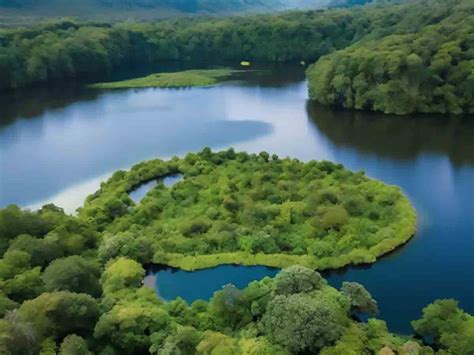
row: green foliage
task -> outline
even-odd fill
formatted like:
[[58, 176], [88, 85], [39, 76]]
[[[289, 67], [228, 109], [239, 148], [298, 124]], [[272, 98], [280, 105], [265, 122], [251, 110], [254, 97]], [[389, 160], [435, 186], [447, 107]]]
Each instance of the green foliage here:
[[359, 284], [355, 282], [343, 282], [341, 289], [342, 293], [349, 297], [351, 304], [351, 308], [354, 312], [361, 313], [367, 313], [371, 315], [376, 315], [378, 312], [378, 308], [377, 303], [363, 285]]
[[88, 346], [85, 340], [81, 337], [74, 334], [66, 336], [61, 345], [59, 351], [59, 355], [92, 355], [92, 353], [88, 350]]
[[224, 328], [229, 327], [233, 329], [241, 328], [252, 321], [252, 316], [251, 311], [246, 303], [245, 296], [242, 291], [231, 285], [225, 285], [221, 291], [216, 292], [210, 305], [211, 312], [215, 317], [220, 327]]
[[17, 302], [21, 302], [27, 299], [33, 298], [41, 294], [44, 290], [44, 285], [41, 276], [41, 271], [39, 267], [36, 267], [17, 274], [11, 278], [6, 280], [2, 282], [3, 290], [8, 297]]
[[45, 270], [42, 276], [47, 291], [59, 291], [66, 290], [78, 293], [86, 293], [96, 297], [100, 295], [101, 291], [99, 280], [101, 273], [100, 267], [96, 261], [92, 260], [88, 260], [80, 256], [71, 256], [69, 257], [54, 260]]
[[112, 309], [101, 316], [95, 327], [94, 336], [98, 340], [111, 345], [123, 352], [128, 353], [137, 353], [146, 352], [150, 347], [152, 343], [152, 339], [164, 339], [169, 331], [170, 322], [170, 318], [166, 311], [157, 307], [152, 303], [135, 299], [134, 301], [128, 302], [118, 302]]
[[[201, 333], [193, 327], [187, 326], [177, 326], [177, 328], [174, 332], [167, 336], [161, 348], [157, 353], [161, 355], [162, 354], [173, 354], [192, 355], [196, 353], [196, 348], [200, 342], [202, 337]], [[150, 353], [153, 353], [153, 349], [151, 349]]]
[[18, 310], [19, 316], [25, 321], [31, 323], [36, 339], [44, 339], [48, 337], [52, 337], [56, 339], [60, 339], [66, 335], [74, 333], [84, 335], [90, 334], [99, 316], [99, 307], [96, 300], [89, 295], [73, 293], [66, 291], [43, 293], [36, 298], [24, 302]]
[[143, 264], [150, 263], [153, 256], [153, 245], [152, 241], [133, 230], [116, 234], [106, 233], [103, 237], [102, 241], [98, 249], [98, 257], [101, 262], [105, 263], [112, 259], [122, 256], [139, 262]]
[[7, 252], [14, 251], [22, 251], [30, 255], [30, 261], [31, 266], [38, 266], [45, 267], [53, 260], [60, 257], [78, 254], [85, 252], [96, 247], [98, 236], [96, 232], [86, 223], [78, 219], [72, 217], [68, 217], [59, 225], [50, 231], [45, 237], [41, 238], [25, 234], [20, 235], [11, 241]]
[[46, 205], [37, 212], [23, 211], [17, 206], [11, 205], [0, 210], [0, 254], [3, 254], [8, 247], [8, 243], [16, 237], [23, 234], [31, 235], [37, 237], [42, 237], [50, 231], [59, 223], [63, 221], [66, 217], [64, 214], [63, 210], [52, 205]]
[[309, 296], [300, 294], [295, 294], [287, 296], [276, 296], [269, 304], [266, 312], [262, 320], [265, 331], [271, 341], [287, 347], [292, 351], [296, 353], [306, 351], [313, 352], [338, 340], [343, 333], [345, 323], [339, 314], [340, 310], [333, 308], [332, 304], [327, 304]]
[[[201, 63], [246, 62], [242, 59], [264, 62], [318, 62], [308, 70], [310, 97], [324, 104], [389, 113], [406, 114], [414, 112], [460, 113], [473, 113], [474, 91], [472, 36], [474, 20], [472, 2], [468, 0], [424, 1], [419, 0], [400, 5], [367, 6], [349, 10], [339, 9], [217, 19], [184, 19], [139, 23], [128, 22], [111, 24], [66, 21], [38, 25], [26, 28], [0, 30], [0, 89], [12, 89], [73, 79], [90, 82], [106, 79], [114, 72], [132, 67], [155, 64], [168, 60], [192, 61]], [[228, 74], [225, 70], [209, 71], [197, 70], [178, 73], [162, 73], [120, 82], [95, 84], [98, 88], [171, 87], [211, 85]], [[125, 212], [126, 202], [114, 199], [109, 201], [108, 208], [118, 214]]]
[[468, 354], [474, 352], [474, 317], [462, 311], [458, 306], [458, 302], [453, 300], [438, 300], [423, 309], [423, 318], [412, 322], [413, 327], [418, 334], [429, 338], [434, 339], [435, 344], [447, 351], [446, 354]]
[[[217, 154], [206, 148], [202, 152], [166, 161], [156, 160], [138, 164], [129, 171], [118, 171], [94, 194], [89, 197], [77, 216], [68, 216], [53, 206], [47, 206], [38, 212], [26, 212], [10, 206], [0, 212], [4, 223], [1, 227], [7, 238], [0, 265], [0, 353], [11, 354], [198, 354], [287, 355], [292, 353], [353, 354], [434, 354], [433, 350], [407, 337], [401, 338], [389, 332], [385, 322], [375, 319], [361, 324], [352, 319], [353, 312], [376, 313], [377, 304], [361, 284], [344, 283], [340, 292], [333, 288], [313, 269], [342, 266], [350, 263], [373, 262], [376, 257], [395, 248], [413, 235], [416, 218], [413, 208], [397, 187], [388, 186], [329, 162], [303, 162], [271, 156], [264, 152], [257, 154], [237, 153], [231, 149]], [[290, 266], [275, 277], [253, 282], [241, 290], [230, 284], [216, 292], [210, 301], [199, 300], [190, 305], [180, 298], [166, 303], [157, 296], [155, 290], [142, 285], [145, 272], [142, 264], [152, 260], [191, 269], [228, 263], [253, 265]], [[423, 318], [412, 323], [418, 335], [433, 338], [441, 353], [462, 354], [473, 351], [473, 317], [460, 310], [455, 301], [436, 301], [424, 310]], [[180, 172], [185, 178], [169, 188], [159, 184], [137, 205], [127, 195], [145, 181]], [[18, 227], [15, 223], [23, 219], [29, 228]], [[310, 267], [298, 266], [299, 262]]]
[[[293, 353], [318, 352], [325, 355], [348, 354], [408, 354], [433, 355], [433, 350], [407, 338], [402, 339], [390, 333], [383, 321], [371, 319], [366, 323], [354, 322], [350, 317], [356, 297], [360, 304], [375, 302], [360, 289], [360, 285], [344, 284], [344, 293], [333, 289], [313, 270], [298, 266], [281, 271], [275, 279], [267, 278], [252, 282], [242, 291], [230, 285], [215, 293], [210, 301], [196, 301], [190, 306], [180, 298], [166, 303], [157, 297], [154, 290], [141, 285], [143, 270], [139, 264], [130, 259], [120, 258], [109, 263], [102, 276], [105, 293], [99, 303], [88, 295], [62, 291], [42, 294], [38, 297], [24, 302], [17, 310], [7, 311], [0, 323], [0, 352], [8, 354], [107, 354], [132, 353], [171, 354], [288, 355]], [[433, 336], [445, 350], [458, 354], [470, 349], [472, 317], [462, 312], [450, 301], [440, 301], [426, 308], [423, 319], [413, 323], [420, 335]]]
[[322, 278], [320, 274], [310, 269], [295, 265], [281, 271], [275, 278], [275, 293], [282, 295], [289, 295], [299, 293], [305, 293], [319, 289], [326, 284], [326, 281]]
[[16, 308], [18, 304], [3, 294], [0, 294], [0, 318], [2, 318], [10, 311]]
[[145, 272], [142, 266], [136, 262], [132, 260], [124, 258], [119, 258], [108, 265], [102, 274], [101, 281], [105, 293], [111, 293], [119, 291], [125, 288], [136, 287], [140, 286], [145, 275]]
[[[0, 8], [5, 14], [5, 21], [9, 20], [15, 23], [40, 18], [44, 15], [58, 17], [70, 16], [88, 19], [126, 19], [130, 18], [149, 19], [167, 18], [171, 16], [187, 16], [212, 14], [213, 16], [239, 13], [268, 12], [304, 8], [318, 8], [326, 5], [328, 1], [300, 0], [179, 0], [67, 0], [44, 0], [40, 1], [30, 0], [0, 0]], [[330, 0], [328, 6], [350, 6], [367, 2], [367, 0]], [[12, 19], [8, 19], [7, 15], [11, 15]]]
[[30, 323], [24, 320], [15, 310], [7, 313], [0, 321], [0, 352], [7, 354], [29, 354], [33, 353], [39, 349], [39, 345], [33, 328]]
[[322, 58], [308, 70], [310, 98], [321, 103], [350, 108], [380, 111], [385, 113], [404, 114], [415, 112], [432, 112], [457, 114], [474, 112], [474, 56], [472, 35], [474, 27], [474, 7], [470, 1], [450, 1], [443, 4], [439, 2], [425, 3], [421, 6], [414, 6], [412, 15], [420, 14], [420, 19], [431, 18], [430, 22], [421, 29], [417, 28], [402, 29], [383, 37], [359, 42], [348, 48], [331, 54]]
[[57, 355], [57, 345], [55, 341], [51, 338], [46, 338], [48, 339], [43, 340], [40, 345], [41, 348], [39, 352], [40, 355]]
[[384, 322], [379, 320], [371, 319], [365, 324], [358, 324], [354, 323], [349, 326], [343, 335], [334, 346], [326, 347], [321, 351], [321, 355], [338, 355], [342, 354], [346, 355], [373, 354], [377, 354], [381, 355], [388, 354], [415, 355], [433, 355], [434, 351], [428, 347], [424, 347], [414, 340], [403, 339], [395, 336], [389, 332]]
[[[343, 266], [352, 263], [372, 263], [379, 256], [406, 242], [414, 233], [416, 218], [413, 208], [398, 188], [388, 186], [329, 162], [301, 162], [297, 160], [272, 158], [265, 152], [258, 154], [236, 153], [232, 150], [215, 153], [206, 148], [199, 154], [189, 154], [183, 159], [175, 158], [169, 161], [154, 160], [137, 164], [129, 172], [119, 171], [102, 185], [100, 190], [88, 197], [84, 206], [79, 212], [80, 218], [88, 221], [104, 232], [104, 238], [99, 249], [99, 257], [103, 262], [122, 256], [146, 263], [152, 261], [190, 270], [214, 266], [225, 263], [235, 263], [249, 265], [262, 264], [270, 266], [284, 267], [299, 264], [318, 269]], [[139, 204], [134, 204], [127, 194], [143, 182], [178, 173], [185, 178], [170, 188], [159, 185], [148, 193]], [[111, 200], [120, 200], [129, 206], [124, 213], [117, 215], [108, 212], [107, 203]], [[358, 201], [358, 208], [349, 208], [352, 201]]]
[[213, 63], [230, 61], [236, 63], [243, 61], [288, 62], [310, 62], [337, 49], [344, 48], [365, 36], [376, 31], [393, 31], [402, 16], [412, 10], [409, 6], [387, 10], [374, 7], [364, 9], [297, 12], [256, 16], [221, 18], [191, 18], [139, 23], [127, 22], [111, 24], [85, 22], [78, 23], [67, 20], [54, 23], [39, 24], [28, 28], [0, 30], [0, 89], [10, 89], [73, 79], [90, 82], [104, 79], [111, 73], [123, 69], [158, 63], [165, 60], [175, 60]]
[[339, 205], [331, 206], [323, 209], [321, 218], [320, 222], [323, 227], [327, 229], [333, 228], [340, 229], [343, 225], [347, 223], [349, 218], [349, 215], [344, 207]]
[[[0, 261], [0, 285], [3, 294], [13, 301], [19, 302], [39, 296], [45, 289], [42, 272], [53, 261], [60, 258], [89, 252], [97, 247], [98, 235], [87, 223], [76, 218], [64, 214], [63, 210], [52, 205], [45, 205], [38, 212], [22, 211], [15, 206], [9, 206], [4, 209], [0, 209], [0, 240], [0, 251], [3, 257]], [[60, 276], [63, 272], [56, 273], [57, 280], [63, 277], [63, 285], [67, 284], [71, 286], [92, 277], [82, 275], [77, 269], [85, 265], [71, 265], [71, 270], [66, 272], [67, 276]], [[64, 289], [56, 283], [50, 283], [48, 290]], [[96, 278], [101, 271], [88, 269]], [[94, 295], [98, 294], [99, 289], [90, 290]], [[76, 286], [75, 290], [80, 290], [80, 286]], [[26, 232], [32, 234], [17, 234]]]
[[229, 336], [218, 332], [209, 331], [204, 334], [204, 338], [199, 344], [196, 349], [198, 354], [209, 355], [218, 355], [216, 354], [229, 355], [239, 353], [239, 348], [236, 340]]
[[145, 77], [115, 82], [98, 83], [90, 86], [90, 87], [98, 89], [115, 89], [138, 88], [156, 87], [169, 88], [204, 86], [209, 86], [217, 84], [220, 81], [224, 80], [233, 74], [235, 71], [227, 69], [212, 69], [210, 70], [190, 70], [181, 72], [165, 73], [153, 74]]

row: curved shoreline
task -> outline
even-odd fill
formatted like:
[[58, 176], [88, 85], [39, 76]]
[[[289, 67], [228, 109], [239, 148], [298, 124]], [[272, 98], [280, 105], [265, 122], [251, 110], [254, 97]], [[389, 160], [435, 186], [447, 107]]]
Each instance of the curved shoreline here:
[[374, 246], [369, 249], [370, 255], [362, 256], [358, 251], [367, 251], [367, 249], [355, 249], [347, 254], [333, 257], [320, 258], [310, 255], [268, 254], [253, 254], [242, 252], [210, 254], [193, 256], [175, 253], [167, 253], [160, 258], [154, 257], [153, 263], [180, 269], [186, 271], [192, 271], [213, 268], [223, 265], [262, 266], [281, 268], [285, 268], [296, 264], [320, 271], [329, 270], [335, 270], [356, 265], [369, 265], [374, 263], [380, 258], [400, 248], [409, 242], [416, 235], [417, 220], [418, 222], [416, 211], [408, 198], [403, 194], [404, 198], [403, 202], [405, 206], [402, 206], [409, 212], [410, 224], [402, 227], [405, 232], [398, 238], [389, 240], [385, 239], [380, 243]]
[[[383, 233], [372, 242], [367, 243], [365, 231], [358, 225], [367, 220], [368, 216], [356, 217], [353, 223], [355, 229], [347, 230], [331, 243], [335, 244], [344, 237], [348, 237], [355, 242], [344, 247], [335, 252], [321, 254], [312, 252], [306, 248], [289, 254], [287, 250], [281, 249], [266, 253], [262, 250], [243, 249], [227, 252], [215, 249], [215, 253], [203, 253], [197, 256], [195, 250], [183, 251], [155, 248], [148, 262], [165, 265], [189, 271], [215, 267], [227, 264], [253, 266], [257, 265], [282, 268], [297, 264], [316, 270], [338, 269], [346, 266], [372, 264], [380, 257], [393, 251], [409, 241], [415, 235], [417, 224], [417, 217], [415, 209], [408, 198], [399, 188], [365, 176], [363, 182], [370, 185], [369, 191], [390, 191], [395, 196], [387, 202], [396, 214], [387, 216], [385, 222], [375, 227]], [[185, 178], [197, 162], [207, 162], [209, 168], [218, 166], [211, 159], [222, 159], [222, 164], [227, 161], [232, 162], [237, 159], [232, 149], [226, 152], [213, 153], [205, 151], [189, 157], [194, 164], [186, 163], [186, 159], [175, 158], [165, 162], [159, 159], [142, 162], [136, 165], [129, 171], [118, 171], [106, 182], [101, 185], [101, 189], [87, 198], [83, 209], [79, 210], [79, 216], [87, 218], [101, 231], [106, 230], [109, 225], [113, 224], [115, 219], [120, 217], [113, 214], [106, 214], [111, 200], [128, 207], [122, 209], [122, 216], [127, 215], [132, 207], [140, 210], [141, 206], [133, 204], [127, 193], [146, 181], [175, 173], [181, 173]], [[260, 157], [256, 155], [246, 155], [250, 164], [279, 164], [259, 161]], [[344, 167], [331, 164], [331, 173], [337, 170], [344, 171]], [[316, 235], [308, 236], [308, 243], [319, 240]], [[314, 161], [305, 164], [313, 164], [313, 169], [323, 169], [314, 164], [325, 164]], [[347, 183], [347, 178], [334, 178], [334, 181], [342, 181]], [[329, 176], [326, 172], [323, 178], [315, 175], [314, 179], [323, 179]], [[362, 211], [370, 211], [368, 205], [363, 207]], [[130, 220], [125, 225], [133, 225], [134, 221]], [[384, 209], [383, 205], [378, 204], [376, 208]], [[341, 195], [349, 193], [342, 190]], [[326, 183], [325, 187], [334, 185]], [[293, 237], [299, 236], [297, 231]], [[387, 227], [387, 232], [381, 231]], [[356, 174], [347, 170], [349, 174]]]

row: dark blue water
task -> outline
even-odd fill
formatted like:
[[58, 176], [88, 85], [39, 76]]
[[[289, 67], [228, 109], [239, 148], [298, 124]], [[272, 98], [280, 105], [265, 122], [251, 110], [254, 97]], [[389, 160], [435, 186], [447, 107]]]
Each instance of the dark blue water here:
[[[126, 168], [141, 160], [158, 157], [165, 158], [202, 149], [205, 145], [220, 150], [232, 146], [236, 149], [257, 152], [263, 150], [283, 156], [297, 157], [303, 160], [326, 159], [342, 163], [350, 169], [366, 171], [368, 175], [402, 187], [417, 209], [419, 216], [418, 231], [414, 239], [402, 248], [367, 268], [349, 268], [327, 274], [331, 285], [339, 286], [343, 279], [363, 283], [378, 301], [382, 317], [393, 331], [410, 333], [410, 321], [419, 317], [424, 306], [438, 298], [455, 298], [466, 311], [474, 312], [474, 118], [467, 119], [421, 115], [404, 118], [374, 114], [333, 111], [309, 104], [303, 73], [282, 69], [276, 72], [254, 73], [244, 80], [211, 88], [173, 89], [151, 89], [98, 92], [79, 89], [0, 97], [0, 205], [11, 203], [34, 207], [51, 200], [70, 211], [80, 206], [85, 196], [98, 188], [100, 182], [117, 169]], [[267, 269], [239, 268], [234, 273], [223, 267], [214, 271], [208, 270], [191, 273], [177, 272], [163, 272], [157, 278], [161, 295], [171, 298], [177, 295], [189, 300], [195, 297], [206, 298], [226, 283], [243, 285], [255, 275], [262, 277]]]
[[159, 296], [166, 300], [172, 300], [179, 296], [189, 303], [199, 299], [209, 299], [215, 291], [219, 290], [224, 286], [230, 283], [239, 288], [243, 288], [253, 281], [262, 279], [266, 276], [273, 277], [278, 273], [279, 269], [262, 266], [255, 266], [245, 267], [233, 265], [223, 265], [219, 267], [192, 272], [172, 268], [150, 269], [144, 281], [145, 284], [156, 289]]

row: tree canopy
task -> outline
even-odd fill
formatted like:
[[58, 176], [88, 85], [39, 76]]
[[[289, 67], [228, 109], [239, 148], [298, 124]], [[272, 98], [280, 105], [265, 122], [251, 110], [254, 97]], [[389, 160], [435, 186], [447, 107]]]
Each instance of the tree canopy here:
[[373, 110], [397, 114], [406, 114], [415, 112], [460, 114], [465, 113], [474, 113], [474, 39], [472, 35], [474, 27], [474, 5], [463, 2], [453, 2], [448, 12], [439, 20], [428, 25], [417, 31], [396, 32], [380, 39], [366, 40], [322, 58], [308, 70], [310, 97], [319, 102], [349, 108]]
[[[422, 343], [422, 339], [431, 340], [438, 354], [470, 354], [473, 350], [473, 317], [460, 309], [454, 300], [440, 300], [426, 307], [422, 318], [413, 322], [417, 337], [400, 336], [390, 333], [384, 321], [371, 318], [364, 323], [353, 316], [363, 312], [373, 318], [377, 313], [377, 303], [363, 286], [356, 283], [343, 283], [340, 290], [330, 287], [314, 266], [331, 267], [349, 262], [365, 262], [370, 251], [382, 253], [399, 245], [396, 230], [413, 232], [414, 215], [410, 205], [398, 188], [388, 186], [329, 162], [302, 162], [265, 153], [255, 154], [237, 153], [231, 149], [216, 154], [207, 148], [201, 152], [165, 161], [155, 160], [138, 164], [129, 171], [119, 171], [101, 185], [101, 189], [89, 197], [77, 216], [68, 216], [60, 209], [50, 205], [34, 212], [10, 206], [0, 210], [0, 220], [4, 243], [0, 261], [0, 354], [57, 354], [72, 355], [107, 354], [204, 354], [281, 355], [311, 353], [328, 355], [349, 354], [434, 354], [434, 349]], [[198, 300], [189, 305], [181, 298], [165, 301], [151, 288], [143, 284], [146, 266], [152, 261], [170, 263], [176, 260], [190, 268], [231, 262], [236, 263], [289, 264], [275, 276], [252, 282], [242, 290], [230, 284], [216, 291], [210, 300]], [[146, 181], [177, 173], [183, 174], [183, 179], [170, 187], [159, 184], [149, 191], [141, 202], [133, 203], [128, 194]], [[323, 223], [324, 217], [335, 205], [345, 209], [344, 219], [338, 212]], [[298, 260], [309, 263], [311, 269], [297, 264]], [[15, 221], [25, 221], [25, 226], [17, 226]], [[400, 222], [408, 218], [409, 225]]]
[[[79, 212], [81, 219], [89, 221], [104, 234], [103, 244], [99, 248], [99, 255], [104, 261], [117, 256], [131, 257], [143, 263], [154, 262], [189, 269], [209, 267], [225, 263], [254, 264], [283, 267], [298, 263], [320, 269], [350, 264], [371, 263], [379, 256], [392, 250], [409, 239], [415, 233], [416, 215], [408, 200], [399, 189], [368, 178], [362, 173], [354, 173], [328, 161], [303, 163], [295, 159], [271, 157], [265, 151], [258, 154], [236, 153], [232, 149], [214, 154], [208, 148], [197, 154], [188, 154], [185, 158], [166, 161], [156, 160], [140, 163], [127, 172], [118, 171], [94, 194], [88, 197], [84, 206]], [[169, 189], [160, 183], [138, 203], [134, 203], [129, 196], [130, 192], [144, 182], [179, 173], [184, 177]], [[288, 287], [310, 287], [303, 284]], [[308, 278], [307, 283], [318, 282]]]
[[[474, 7], [469, 0], [420, 0], [401, 4], [372, 5], [347, 9], [336, 9], [221, 18], [199, 18], [174, 19], [151, 22], [94, 23], [67, 20], [37, 24], [26, 27], [0, 29], [0, 90], [20, 88], [49, 83], [60, 84], [71, 79], [84, 82], [98, 82], [121, 70], [160, 63], [169, 60], [199, 63], [209, 65], [243, 61], [311, 63], [317, 61], [307, 72], [310, 97], [321, 103], [351, 108], [381, 111], [387, 113], [405, 114], [413, 112], [430, 112], [460, 114], [473, 112], [473, 15]], [[232, 1], [238, 7], [241, 1]]]

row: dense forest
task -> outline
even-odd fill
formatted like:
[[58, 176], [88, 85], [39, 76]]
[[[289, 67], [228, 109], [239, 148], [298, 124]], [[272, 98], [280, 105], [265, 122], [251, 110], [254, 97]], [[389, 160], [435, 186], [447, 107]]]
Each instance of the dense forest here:
[[[126, 9], [141, 8], [151, 9], [155, 8], [166, 9], [173, 9], [188, 13], [204, 11], [210, 12], [231, 11], [238, 11], [259, 8], [269, 10], [277, 10], [284, 9], [316, 6], [320, 3], [324, 3], [324, 1], [310, 0], [289, 0], [285, 1], [281, 0], [91, 0], [81, 1], [75, 0], [66, 2], [73, 7], [81, 2], [91, 7], [97, 8], [101, 7], [110, 8], [122, 8]], [[61, 0], [0, 0], [0, 7], [8, 8], [27, 9], [39, 9], [56, 5], [61, 4]]]
[[398, 113], [421, 112], [461, 113], [473, 111], [473, 4], [466, 0], [444, 1], [420, 1], [400, 5], [374, 6], [229, 18], [202, 19], [198, 18], [136, 23], [86, 23], [67, 21], [45, 24], [24, 28], [0, 30], [0, 89], [11, 89], [71, 80], [99, 81], [117, 70], [168, 60], [179, 60], [210, 63], [237, 62], [244, 60], [267, 62], [304, 62], [311, 63], [328, 54], [308, 71], [311, 97], [323, 103]]
[[167, 18], [176, 16], [203, 15], [219, 16], [227, 14], [241, 14], [271, 12], [289, 10], [314, 9], [332, 7], [347, 7], [364, 4], [372, 0], [40, 0], [0, 0], [0, 18], [9, 23], [21, 22], [23, 17], [30, 20], [36, 20], [46, 17], [74, 16], [83, 19], [90, 19], [127, 20], [132, 18], [138, 20], [151, 20], [159, 18]]
[[[395, 335], [389, 332], [385, 322], [374, 318], [378, 312], [377, 303], [361, 284], [345, 281], [339, 291], [333, 288], [313, 269], [295, 265], [283, 270], [275, 277], [253, 282], [242, 290], [227, 284], [208, 301], [198, 300], [189, 305], [180, 298], [167, 302], [159, 298], [153, 289], [142, 284], [145, 274], [144, 263], [151, 260], [154, 246], [174, 249], [190, 246], [206, 254], [213, 250], [201, 250], [203, 237], [211, 249], [226, 248], [239, 242], [253, 254], [284, 248], [291, 251], [303, 248], [322, 256], [331, 249], [331, 238], [339, 239], [349, 250], [373, 242], [373, 238], [393, 238], [385, 226], [376, 231], [380, 222], [398, 218], [394, 202], [401, 197], [396, 189], [369, 182], [363, 174], [350, 172], [337, 165], [326, 162], [301, 163], [295, 160], [270, 157], [266, 152], [256, 155], [228, 151], [217, 153], [206, 150], [167, 162], [153, 161], [139, 164], [128, 172], [119, 171], [96, 193], [90, 196], [78, 216], [70, 216], [54, 205], [46, 205], [36, 212], [24, 211], [13, 205], [0, 209], [0, 352], [7, 354], [222, 354], [258, 355], [319, 353], [324, 354], [470, 354], [474, 349], [474, 317], [462, 311], [454, 300], [439, 300], [425, 307], [422, 317], [412, 323], [416, 337]], [[168, 189], [159, 183], [140, 203], [132, 203], [127, 194], [144, 181], [180, 171], [186, 177]], [[262, 233], [239, 235], [244, 229], [264, 223], [282, 231], [281, 235], [291, 235], [291, 229], [313, 228], [314, 246], [297, 239], [298, 245], [292, 245], [292, 238], [275, 238], [267, 227], [261, 228]], [[366, 229], [366, 236], [358, 239], [359, 246], [347, 226]], [[256, 202], [250, 214], [240, 207], [249, 198]], [[314, 214], [310, 225], [305, 226], [304, 213]], [[179, 221], [172, 215], [183, 213], [183, 205], [189, 212]], [[188, 218], [204, 208], [203, 218]], [[167, 233], [183, 243], [179, 246], [166, 237]], [[258, 165], [266, 166], [265, 171], [252, 171]], [[270, 183], [276, 179], [279, 188], [275, 191]], [[240, 209], [243, 220], [234, 221]], [[296, 178], [301, 184], [290, 183], [288, 179]], [[299, 200], [302, 194], [307, 194], [305, 203]], [[166, 253], [157, 250], [157, 254], [166, 258]], [[209, 188], [201, 189], [205, 179]], [[305, 178], [316, 182], [308, 185]], [[358, 321], [368, 316], [368, 322]]]
[[378, 40], [371, 40], [359, 42], [348, 48], [331, 54], [320, 59], [308, 72], [311, 97], [321, 103], [341, 106], [345, 108], [350, 108], [374, 110], [386, 113], [404, 114], [414, 112], [463, 113], [474, 113], [474, 5], [465, 3], [451, 9], [448, 16], [439, 22], [425, 27], [419, 31], [405, 34], [397, 32]]
[[[311, 61], [335, 49], [344, 48], [375, 28], [385, 26], [384, 22], [374, 18], [375, 24], [367, 26], [363, 11], [339, 10], [327, 14], [315, 12], [204, 20], [198, 19], [174, 20], [148, 23], [88, 24], [68, 21], [19, 29], [5, 29], [0, 31], [0, 89], [18, 88], [46, 82], [60, 82], [71, 78], [98, 81], [106, 75], [118, 69], [169, 60], [182, 60], [204, 62], [240, 61], [246, 59], [261, 61], [279, 61], [304, 60]], [[398, 18], [394, 17], [391, 24], [396, 25]]]
[[[290, 159], [279, 159], [264, 152], [258, 155], [228, 151], [214, 154], [207, 149], [198, 154], [188, 154], [185, 159], [174, 159], [170, 161], [153, 160], [136, 165], [128, 172], [118, 171], [94, 194], [88, 197], [78, 215], [105, 233], [98, 254], [104, 261], [119, 256], [132, 256], [143, 264], [151, 262], [192, 269], [215, 266], [223, 263], [256, 264], [282, 267], [298, 263], [316, 269], [341, 267], [347, 264], [372, 263], [379, 256], [406, 242], [415, 233], [416, 221], [415, 211], [399, 189], [367, 178], [361, 173], [354, 173], [330, 162], [302, 162]], [[145, 182], [158, 177], [180, 173], [185, 178], [170, 189], [164, 187], [156, 188], [137, 205], [130, 199], [128, 192]], [[138, 249], [131, 250], [125, 247], [132, 242]]]

